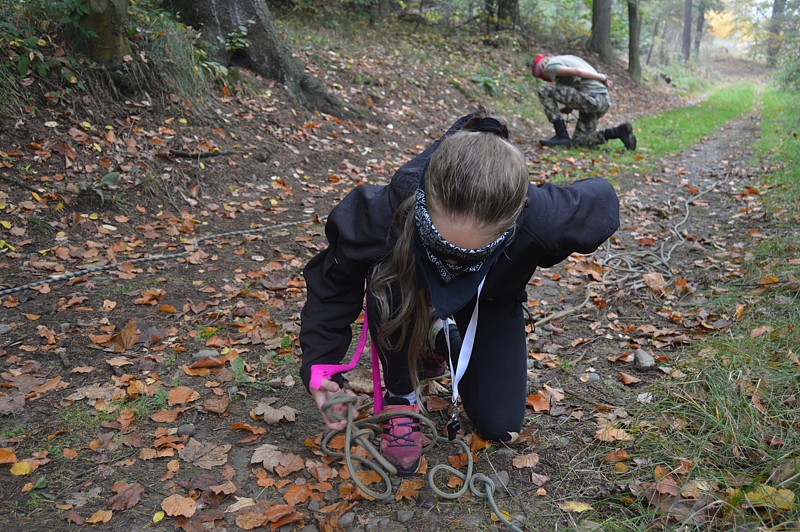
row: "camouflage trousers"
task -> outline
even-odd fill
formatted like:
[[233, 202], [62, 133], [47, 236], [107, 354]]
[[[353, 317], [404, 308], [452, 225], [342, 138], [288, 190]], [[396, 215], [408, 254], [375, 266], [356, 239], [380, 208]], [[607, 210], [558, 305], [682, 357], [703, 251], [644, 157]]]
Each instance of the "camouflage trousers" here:
[[596, 93], [583, 92], [571, 86], [558, 84], [543, 83], [538, 90], [538, 96], [548, 120], [552, 123], [562, 117], [560, 109], [566, 107], [579, 112], [577, 123], [572, 136], [572, 144], [576, 146], [592, 146], [605, 143], [606, 139], [601, 131], [597, 131], [598, 120], [609, 110], [611, 103], [609, 94], [600, 92]]

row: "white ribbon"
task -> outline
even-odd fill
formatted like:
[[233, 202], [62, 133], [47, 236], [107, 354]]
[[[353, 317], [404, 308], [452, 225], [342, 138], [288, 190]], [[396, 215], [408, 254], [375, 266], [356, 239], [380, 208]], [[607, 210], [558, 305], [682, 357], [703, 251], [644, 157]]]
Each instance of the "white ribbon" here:
[[[480, 294], [485, 280], [485, 276], [478, 287], [477, 291], [476, 302], [465, 334], [463, 338], [455, 371], [452, 377], [452, 400], [454, 405], [456, 405], [459, 397], [458, 384], [465, 373], [470, 360], [476, 334], [478, 319], [478, 311]], [[451, 369], [454, 367], [452, 358], [452, 354], [449, 333], [449, 328], [445, 320], [444, 329]]]

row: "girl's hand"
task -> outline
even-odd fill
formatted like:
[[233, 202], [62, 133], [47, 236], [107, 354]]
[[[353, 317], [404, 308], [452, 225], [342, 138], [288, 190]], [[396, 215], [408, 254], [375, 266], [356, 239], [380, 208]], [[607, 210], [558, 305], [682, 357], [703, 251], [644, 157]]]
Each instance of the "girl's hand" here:
[[[344, 390], [335, 382], [327, 379], [323, 379], [319, 388], [311, 388], [310, 392], [320, 412], [322, 418], [327, 427], [334, 430], [340, 430], [344, 429], [347, 423], [346, 418], [339, 421], [333, 421], [328, 418], [322, 408], [322, 405], [334, 394]], [[333, 406], [331, 410], [335, 413], [346, 417], [347, 408], [347, 404], [339, 404]], [[348, 395], [354, 397], [357, 395], [350, 389], [344, 391]]]

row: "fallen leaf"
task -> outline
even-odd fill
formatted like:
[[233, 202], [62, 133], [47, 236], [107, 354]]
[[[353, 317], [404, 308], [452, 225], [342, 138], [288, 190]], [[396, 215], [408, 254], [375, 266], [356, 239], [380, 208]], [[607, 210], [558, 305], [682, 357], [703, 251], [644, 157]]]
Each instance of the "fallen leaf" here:
[[563, 503], [558, 506], [564, 511], [570, 512], [581, 513], [593, 509], [588, 503], [576, 501], [568, 501]]
[[765, 325], [760, 326], [755, 328], [756, 329], [751, 330], [749, 334], [750, 338], [756, 338], [773, 331], [774, 329], [773, 327]]
[[263, 467], [271, 472], [274, 472], [274, 468], [279, 465], [282, 457], [282, 454], [275, 445], [269, 444], [264, 444], [256, 449], [252, 455], [250, 463], [255, 464], [261, 463]]
[[32, 472], [34, 470], [28, 462], [23, 461], [14, 463], [10, 469], [11, 473], [16, 476], [21, 476], [26, 475]]
[[530, 406], [535, 412], [549, 412], [550, 408], [550, 399], [546, 391], [541, 390], [536, 393], [531, 395], [526, 398], [526, 405]]
[[624, 372], [620, 372], [619, 379], [623, 384], [628, 385], [635, 384], [641, 382], [641, 379], [631, 375]]
[[103, 524], [109, 522], [113, 516], [113, 512], [110, 510], [98, 510], [91, 516], [86, 520], [86, 523], [95, 524]]
[[177, 494], [173, 494], [161, 502], [161, 507], [167, 515], [175, 517], [177, 516], [190, 517], [196, 512], [196, 503], [194, 499]]
[[204, 469], [211, 469], [218, 466], [224, 465], [227, 461], [227, 454], [233, 445], [229, 444], [218, 444], [213, 442], [203, 443], [191, 437], [188, 442], [183, 448], [178, 451], [180, 458], [197, 466]]
[[262, 398], [253, 411], [254, 416], [262, 416], [265, 422], [270, 423], [277, 423], [283, 420], [293, 422], [300, 411], [288, 406], [284, 406], [277, 409], [271, 406], [275, 402], [277, 401], [277, 398]]
[[132, 348], [140, 337], [140, 333], [137, 331], [136, 320], [130, 320], [123, 329], [111, 339], [113, 352], [123, 352]]
[[395, 496], [396, 501], [399, 501], [403, 499], [414, 499], [419, 495], [420, 491], [425, 485], [425, 481], [423, 480], [404, 479], [399, 486]]
[[183, 404], [194, 401], [200, 398], [200, 394], [191, 388], [184, 386], [179, 386], [171, 389], [168, 395], [168, 404], [172, 405], [179, 404]]
[[796, 508], [794, 492], [790, 489], [782, 488], [778, 489], [764, 484], [760, 484], [753, 489], [745, 494], [746, 499], [754, 507], [772, 508], [780, 510], [790, 511]]
[[536, 453], [531, 453], [529, 454], [517, 456], [513, 458], [512, 463], [515, 467], [520, 468], [531, 468], [537, 465], [539, 461], [539, 455]]
[[144, 486], [137, 482], [131, 485], [124, 482], [117, 482], [111, 488], [116, 494], [109, 499], [108, 504], [112, 510], [126, 510], [134, 506], [141, 500], [141, 496], [145, 490]]
[[630, 457], [629, 453], [624, 449], [617, 449], [606, 454], [603, 460], [607, 463], [613, 463], [622, 462], [628, 460]]
[[17, 462], [16, 454], [10, 450], [6, 448], [0, 448], [0, 464], [13, 464]]
[[595, 438], [599, 440], [608, 442], [617, 441], [631, 441], [635, 439], [622, 428], [615, 428], [609, 425], [599, 427], [595, 434]]

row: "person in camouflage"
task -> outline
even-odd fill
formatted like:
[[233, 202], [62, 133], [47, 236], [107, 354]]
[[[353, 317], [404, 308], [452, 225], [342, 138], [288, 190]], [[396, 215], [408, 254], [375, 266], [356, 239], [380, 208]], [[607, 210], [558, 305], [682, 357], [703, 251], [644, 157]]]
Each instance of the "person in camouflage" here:
[[[538, 96], [548, 120], [554, 125], [555, 135], [549, 139], [541, 140], [540, 144], [544, 146], [593, 146], [605, 143], [608, 139], [620, 139], [627, 150], [636, 150], [636, 139], [631, 124], [626, 122], [614, 127], [597, 131], [598, 120], [609, 110], [611, 103], [609, 91], [613, 83], [606, 74], [600, 73], [584, 59], [574, 55], [560, 55], [550, 56], [538, 54], [531, 65], [533, 75], [549, 83], [542, 84], [538, 91]], [[571, 139], [561, 113], [571, 113], [573, 109], [579, 112], [577, 123]]]

